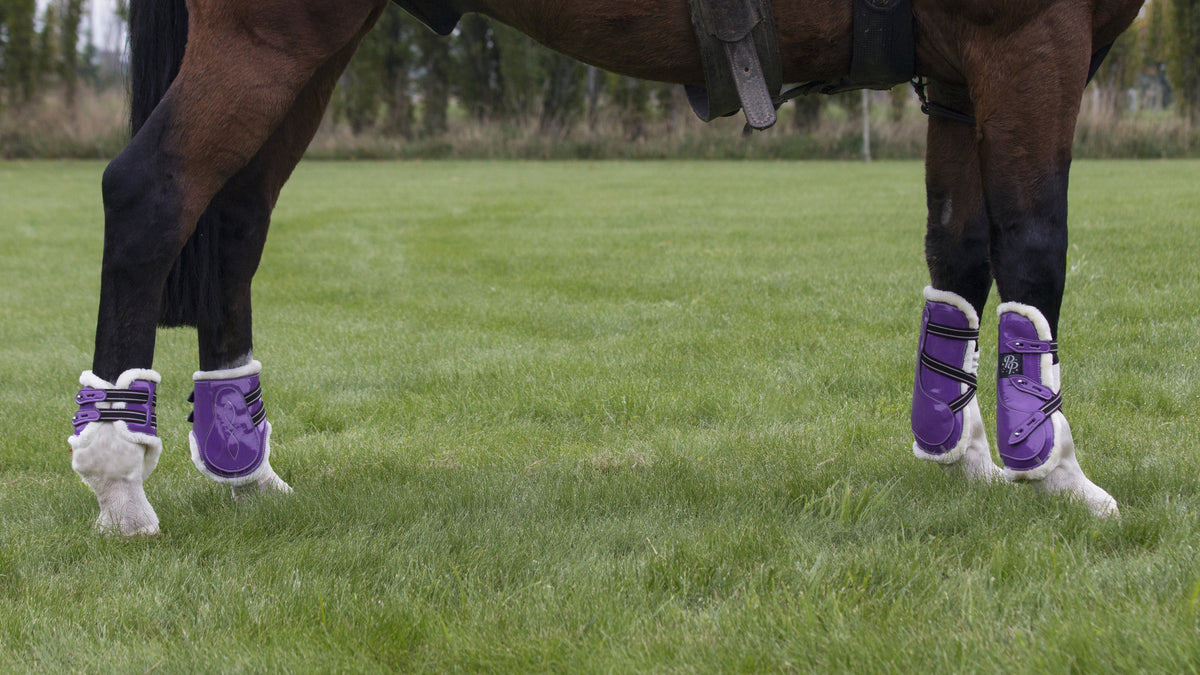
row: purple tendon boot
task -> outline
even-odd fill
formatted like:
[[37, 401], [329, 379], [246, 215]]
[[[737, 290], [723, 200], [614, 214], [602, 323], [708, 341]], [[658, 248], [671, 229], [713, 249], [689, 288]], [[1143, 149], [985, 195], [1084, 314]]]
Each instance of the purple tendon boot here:
[[911, 420], [914, 437], [913, 453], [916, 457], [941, 464], [949, 472], [959, 472], [973, 480], [990, 480], [1000, 476], [1000, 469], [993, 463], [975, 393], [977, 385], [979, 320], [974, 308], [960, 296], [928, 286], [924, 291], [926, 302], [923, 314], [913, 395]]
[[261, 491], [291, 492], [291, 488], [275, 474], [269, 463], [271, 426], [267, 420], [258, 378], [262, 368], [260, 362], [251, 360], [247, 365], [234, 369], [194, 373], [193, 412], [191, 419], [194, 428], [189, 437], [193, 462], [202, 474], [216, 482], [232, 486], [235, 498], [248, 492]]
[[1078, 463], [1069, 424], [1061, 411], [1062, 399], [1057, 347], [1047, 321], [1039, 310], [1029, 305], [1010, 302], [998, 306], [999, 324], [997, 398], [997, 440], [1008, 480], [1034, 482], [1049, 493], [1065, 493], [1084, 502], [1095, 515], [1115, 518], [1119, 513], [1115, 500], [1085, 476]]
[[80, 406], [72, 421], [75, 433], [67, 440], [71, 448], [73, 469], [96, 495], [100, 511], [95, 526], [100, 531], [128, 536], [157, 534], [159, 521], [144, 492], [143, 483], [155, 469], [163, 447], [157, 435], [156, 390], [161, 378], [154, 370], [130, 369], [121, 374], [113, 384], [86, 370], [80, 377], [81, 389], [74, 400]]

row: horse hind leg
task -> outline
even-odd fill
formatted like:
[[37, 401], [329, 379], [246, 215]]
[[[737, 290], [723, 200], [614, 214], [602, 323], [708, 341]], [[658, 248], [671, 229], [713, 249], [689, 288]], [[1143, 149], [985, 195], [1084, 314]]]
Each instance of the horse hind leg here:
[[[927, 150], [927, 197], [929, 214], [926, 241], [926, 257], [932, 283], [925, 289], [911, 416], [914, 456], [940, 464], [947, 473], [961, 475], [972, 481], [992, 481], [1002, 474], [993, 461], [976, 395], [980, 318], [992, 281], [988, 263], [986, 214], [984, 209], [974, 125], [934, 116], [929, 123]], [[953, 91], [939, 92], [935, 83], [933, 95], [961, 109], [969, 109], [970, 100], [953, 101]]]
[[[980, 113], [980, 152], [984, 191], [990, 222], [990, 258], [1002, 304], [998, 308], [997, 441], [1009, 480], [1029, 482], [1050, 493], [1062, 494], [1083, 502], [1095, 514], [1102, 517], [1118, 516], [1116, 500], [1086, 477], [1078, 462], [1071, 430], [1064, 413], [1058, 344], [1060, 309], [1065, 282], [1067, 245], [1067, 191], [1073, 132], [1090, 60], [1088, 35], [1073, 30], [1046, 36], [1043, 27], [1082, 25], [1077, 17], [1062, 15], [1002, 38], [1013, 42], [980, 51], [991, 54], [992, 61], [975, 65], [976, 107]], [[1048, 83], [1029, 99], [1029, 81]], [[1056, 5], [1048, 11], [1071, 12], [1071, 8]], [[1020, 44], [1039, 44], [1039, 49], [1019, 49]], [[1022, 98], [1011, 95], [1015, 91], [1027, 92]]]
[[[172, 277], [182, 287], [169, 291], [168, 316], [172, 302], [180, 305], [175, 321], [195, 324], [198, 330], [200, 370], [194, 374], [193, 430], [189, 437], [193, 462], [204, 476], [232, 487], [234, 498], [253, 493], [291, 492], [291, 487], [276, 474], [270, 463], [270, 428], [259, 378], [263, 365], [253, 358], [251, 307], [251, 282], [261, 260], [272, 211], [281, 190], [316, 131], [335, 84], [358, 45], [356, 40], [319, 69], [281, 124], [250, 163], [236, 174], [212, 201]], [[232, 425], [221, 418], [228, 413], [230, 400], [238, 418]], [[206, 281], [200, 288], [187, 287], [198, 278]], [[202, 273], [189, 272], [188, 267], [204, 269]]]
[[[152, 369], [156, 325], [161, 313], [165, 278], [208, 204], [228, 181], [255, 157], [306, 90], [313, 75], [368, 30], [384, 5], [378, 0], [335, 3], [330, 0], [310, 0], [326, 10], [295, 14], [277, 4], [270, 6], [288, 15], [272, 21], [267, 6], [259, 3], [210, 12], [206, 3], [195, 2], [186, 56], [172, 87], [126, 148], [107, 168], [104, 175], [105, 239], [94, 366], [81, 377], [80, 408], [71, 442], [73, 467], [96, 494], [100, 508], [97, 527], [129, 535], [156, 533], [159, 522], [141, 487], [156, 464], [161, 447], [157, 437], [153, 401], [159, 377]], [[248, 35], [243, 28], [251, 18], [290, 34], [266, 36], [267, 28]], [[309, 25], [297, 16], [325, 17], [322, 25]], [[241, 11], [253, 12], [253, 17], [238, 16]]]

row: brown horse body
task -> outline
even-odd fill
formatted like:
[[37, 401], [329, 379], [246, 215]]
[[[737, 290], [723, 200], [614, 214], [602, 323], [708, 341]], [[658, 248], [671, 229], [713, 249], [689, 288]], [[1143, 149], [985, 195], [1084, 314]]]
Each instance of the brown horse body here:
[[[388, 0], [186, 0], [137, 0], [132, 0], [135, 137], [111, 165], [104, 176], [106, 235], [93, 377], [112, 383], [129, 371], [151, 368], [158, 322], [197, 326], [202, 370], [238, 369], [251, 361], [250, 283], [259, 262], [274, 202], [316, 130], [337, 79]], [[928, 232], [926, 246], [932, 286], [963, 298], [977, 312], [982, 310], [994, 279], [1003, 300], [1035, 308], [1057, 335], [1066, 258], [1066, 192], [1075, 120], [1094, 54], [1112, 42], [1134, 19], [1143, 0], [913, 0], [918, 72], [930, 80], [930, 95], [942, 104], [973, 114], [977, 123], [931, 118], [927, 150]], [[552, 48], [608, 70], [642, 78], [681, 83], [702, 83], [704, 74], [685, 0], [450, 0], [455, 13], [480, 12], [508, 24]], [[848, 74], [851, 57], [851, 0], [774, 0], [785, 82], [832, 81]], [[129, 533], [157, 531], [157, 521], [141, 490], [142, 474], [121, 474], [129, 485], [115, 498], [95, 486], [115, 481], [103, 462], [88, 463], [89, 448], [76, 447], [76, 468], [97, 491], [104, 525]], [[1075, 481], [1056, 486], [1050, 475], [1045, 486], [1084, 496], [1097, 512], [1103, 512]]]

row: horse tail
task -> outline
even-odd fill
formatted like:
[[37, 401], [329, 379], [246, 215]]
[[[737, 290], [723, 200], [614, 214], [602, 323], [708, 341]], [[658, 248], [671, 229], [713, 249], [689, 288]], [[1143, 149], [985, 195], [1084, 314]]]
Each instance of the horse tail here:
[[[139, 131], [162, 101], [178, 74], [183, 60], [188, 37], [188, 13], [185, 0], [131, 0], [129, 7], [131, 106], [131, 128], [133, 135]], [[219, 308], [218, 243], [216, 218], [207, 212], [200, 218], [195, 231], [183, 248], [167, 277], [162, 298], [159, 323], [164, 326], [197, 326], [199, 316], [212, 316]]]
[[188, 34], [188, 16], [185, 0], [132, 0], [129, 7], [130, 40], [131, 118], [132, 133], [136, 134], [159, 103], [176, 77], [182, 62]]

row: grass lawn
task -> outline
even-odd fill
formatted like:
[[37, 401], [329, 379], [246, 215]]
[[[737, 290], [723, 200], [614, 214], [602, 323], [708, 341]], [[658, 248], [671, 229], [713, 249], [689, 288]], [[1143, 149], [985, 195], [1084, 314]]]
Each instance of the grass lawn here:
[[[79, 371], [90, 366], [102, 237], [98, 163], [0, 163], [0, 671], [183, 672], [557, 671], [562, 672], [1198, 672], [1200, 666], [1200, 338], [1200, 162], [1077, 162], [1072, 183], [1072, 236], [1062, 334], [1066, 407], [1085, 471], [1119, 500], [1122, 520], [1098, 522], [1084, 508], [1013, 485], [969, 487], [912, 458], [908, 412], [923, 284], [923, 171], [919, 163], [306, 163], [283, 194], [255, 289], [256, 345], [274, 437], [272, 463], [297, 493], [236, 503], [192, 468], [185, 434], [196, 336], [186, 329], [159, 332], [160, 426], [166, 450], [146, 490], [161, 519], [161, 536], [128, 541], [94, 534], [95, 499], [70, 469], [66, 440]], [[992, 425], [996, 318], [985, 314], [980, 404]]]

